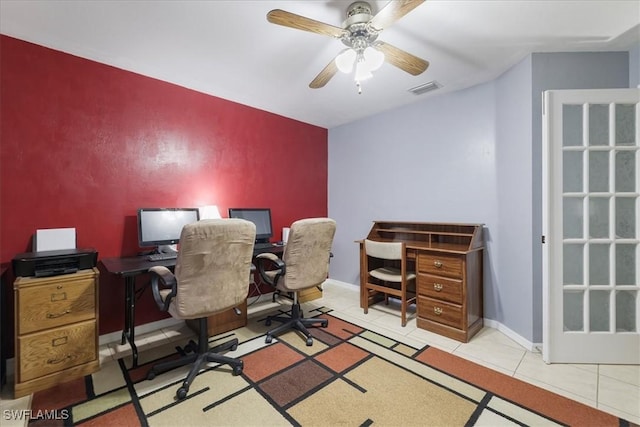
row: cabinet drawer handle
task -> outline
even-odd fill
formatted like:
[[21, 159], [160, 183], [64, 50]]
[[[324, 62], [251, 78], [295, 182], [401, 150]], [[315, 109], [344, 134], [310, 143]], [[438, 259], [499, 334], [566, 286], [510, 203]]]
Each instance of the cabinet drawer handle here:
[[51, 296], [51, 302], [55, 302], [60, 301], [67, 300], [67, 297], [66, 292], [62, 292], [60, 293], [52, 293]]
[[443, 265], [441, 261], [437, 260], [435, 261], [434, 262], [434, 266], [437, 268], [441, 268]]
[[68, 309], [64, 311], [64, 312], [56, 314], [51, 313], [47, 313], [46, 317], [50, 319], [62, 317], [63, 316], [70, 313], [72, 311]]
[[57, 364], [65, 362], [65, 361], [74, 359], [77, 357], [74, 355], [66, 355], [56, 359], [48, 359], [47, 362], [49, 364]]
[[434, 307], [434, 314], [438, 315], [439, 317], [442, 313], [442, 308], [438, 307]]
[[434, 283], [433, 286], [435, 291], [439, 292], [442, 291], [443, 287], [443, 285], [439, 283]]
[[63, 336], [63, 337], [56, 338], [52, 340], [52, 347], [54, 347], [67, 344], [68, 340], [68, 338], [67, 336]]

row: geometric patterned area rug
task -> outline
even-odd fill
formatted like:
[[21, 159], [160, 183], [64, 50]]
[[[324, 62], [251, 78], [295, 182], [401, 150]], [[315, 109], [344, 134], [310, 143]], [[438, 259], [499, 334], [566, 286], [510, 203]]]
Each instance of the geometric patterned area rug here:
[[259, 318], [247, 326], [211, 340], [212, 345], [235, 336], [241, 341], [238, 350], [226, 354], [244, 359], [244, 371], [235, 377], [228, 366], [212, 365], [197, 376], [184, 400], [176, 401], [175, 394], [189, 367], [175, 369], [147, 381], [146, 373], [154, 363], [176, 355], [176, 349], [170, 346], [157, 347], [139, 354], [139, 367], [132, 370], [130, 357], [104, 364], [98, 373], [33, 394], [32, 410], [61, 415], [52, 419], [31, 420], [30, 426], [286, 426], [489, 426], [522, 425], [634, 426], [627, 421], [429, 346], [414, 348], [332, 316], [329, 309], [319, 308], [318, 315], [329, 320], [328, 328], [313, 328], [314, 344], [310, 347], [293, 331], [275, 338], [270, 345], [263, 342], [267, 328]]

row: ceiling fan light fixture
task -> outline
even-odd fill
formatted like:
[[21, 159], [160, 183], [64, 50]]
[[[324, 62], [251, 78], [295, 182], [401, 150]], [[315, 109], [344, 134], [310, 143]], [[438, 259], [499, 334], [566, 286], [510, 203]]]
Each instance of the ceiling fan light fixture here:
[[347, 74], [351, 73], [353, 70], [354, 64], [356, 60], [356, 52], [350, 48], [345, 49], [335, 58], [335, 62], [338, 69], [340, 71]]
[[371, 72], [376, 70], [380, 68], [384, 62], [385, 58], [384, 53], [370, 46], [364, 50], [363, 54], [366, 61], [367, 66]]
[[374, 76], [371, 72], [370, 65], [366, 60], [366, 58], [362, 55], [358, 55], [355, 66], [355, 70], [354, 79], [357, 82], [361, 82], [370, 78]]

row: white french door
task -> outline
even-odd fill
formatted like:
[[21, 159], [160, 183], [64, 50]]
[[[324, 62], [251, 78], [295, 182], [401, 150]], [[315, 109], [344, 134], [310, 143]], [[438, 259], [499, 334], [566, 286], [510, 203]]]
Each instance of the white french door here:
[[546, 241], [543, 248], [543, 360], [548, 363], [591, 363], [640, 364], [640, 199], [640, 89], [603, 89], [599, 90], [570, 90], [548, 91], [544, 93], [543, 204], [543, 231]]

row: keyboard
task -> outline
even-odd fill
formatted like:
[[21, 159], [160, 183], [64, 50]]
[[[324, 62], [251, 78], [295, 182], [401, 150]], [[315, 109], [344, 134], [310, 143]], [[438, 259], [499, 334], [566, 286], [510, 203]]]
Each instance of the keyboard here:
[[147, 259], [150, 261], [157, 261], [175, 259], [177, 258], [177, 253], [158, 253], [154, 254], [148, 255]]
[[255, 243], [254, 246], [254, 250], [257, 249], [263, 249], [270, 248], [274, 245], [273, 244], [268, 242], [266, 243]]

